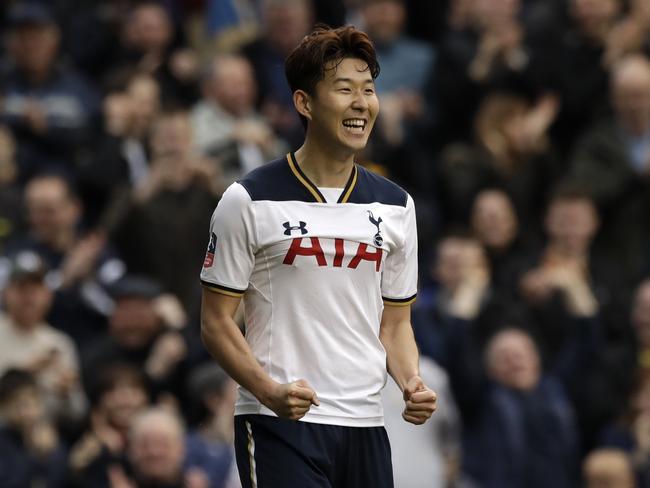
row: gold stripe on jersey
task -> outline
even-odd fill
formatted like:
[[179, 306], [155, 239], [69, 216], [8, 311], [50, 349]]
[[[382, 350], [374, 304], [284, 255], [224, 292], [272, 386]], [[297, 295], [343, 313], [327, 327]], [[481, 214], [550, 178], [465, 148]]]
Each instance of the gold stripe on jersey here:
[[291, 169], [296, 178], [303, 184], [316, 200], [317, 202], [322, 203], [326, 203], [325, 199], [317, 188], [300, 169], [296, 161], [293, 153], [288, 153], [287, 158], [288, 162]]
[[357, 168], [355, 163], [352, 169], [352, 173], [350, 178], [347, 183], [338, 202], [339, 203], [346, 203], [350, 196], [356, 185], [358, 172]]
[[210, 291], [233, 297], [241, 298], [245, 293], [245, 291], [239, 291], [231, 288], [225, 287], [211, 283], [201, 280], [201, 283], [203, 287]]
[[418, 295], [412, 295], [414, 296], [403, 299], [394, 299], [383, 297], [382, 297], [385, 305], [392, 306], [407, 306], [412, 304], [416, 300], [417, 296]]

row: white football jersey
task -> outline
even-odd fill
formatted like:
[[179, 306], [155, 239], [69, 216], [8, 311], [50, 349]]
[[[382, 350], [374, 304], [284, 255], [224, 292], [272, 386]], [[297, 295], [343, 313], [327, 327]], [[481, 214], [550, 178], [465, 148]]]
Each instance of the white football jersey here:
[[[408, 305], [415, 299], [417, 287], [417, 235], [413, 200], [403, 189], [386, 179], [356, 165], [337, 202], [328, 202], [295, 162], [293, 154], [257, 169], [227, 189], [212, 216], [208, 249], [201, 274], [202, 285], [213, 291], [243, 297], [245, 309], [245, 336], [256, 358], [270, 377], [283, 384], [303, 378], [315, 389], [321, 404], [312, 407], [302, 420], [309, 422], [348, 426], [383, 426], [383, 416], [380, 393], [387, 379], [385, 351], [379, 339], [379, 328], [384, 304]], [[235, 414], [274, 414], [245, 389], [241, 388]]]

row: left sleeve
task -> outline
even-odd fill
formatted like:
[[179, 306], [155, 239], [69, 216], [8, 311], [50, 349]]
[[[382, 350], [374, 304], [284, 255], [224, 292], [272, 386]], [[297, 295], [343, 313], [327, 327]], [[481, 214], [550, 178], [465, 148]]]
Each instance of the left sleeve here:
[[405, 214], [401, 220], [402, 227], [401, 232], [401, 245], [387, 255], [381, 282], [381, 289], [383, 300], [386, 305], [400, 306], [409, 305], [415, 300], [417, 293], [418, 264], [417, 257], [417, 232], [414, 203], [412, 197], [408, 194]]

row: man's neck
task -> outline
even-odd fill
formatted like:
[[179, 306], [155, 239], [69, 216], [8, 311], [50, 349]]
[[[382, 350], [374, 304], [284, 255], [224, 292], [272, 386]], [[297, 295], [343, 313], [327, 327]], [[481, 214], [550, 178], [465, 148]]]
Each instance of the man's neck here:
[[344, 188], [350, 176], [354, 162], [354, 153], [350, 151], [340, 151], [319, 143], [308, 138], [305, 142], [295, 153], [296, 161], [302, 170], [315, 185], [319, 187], [338, 188]]

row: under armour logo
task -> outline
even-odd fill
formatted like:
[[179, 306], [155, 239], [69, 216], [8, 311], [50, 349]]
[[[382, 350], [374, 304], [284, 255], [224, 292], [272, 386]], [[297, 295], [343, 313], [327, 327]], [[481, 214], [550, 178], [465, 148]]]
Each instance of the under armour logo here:
[[369, 221], [374, 225], [377, 227], [377, 233], [375, 234], [373, 239], [374, 243], [377, 247], [381, 247], [383, 243], [383, 238], [381, 235], [380, 225], [382, 222], [382, 218], [375, 219], [372, 212], [368, 209], [369, 217]]
[[300, 230], [302, 236], [308, 232], [306, 228], [306, 223], [302, 221], [299, 221], [299, 225], [295, 226], [291, 226], [289, 221], [283, 223], [283, 227], [285, 228], [284, 235], [291, 235], [294, 230]]

